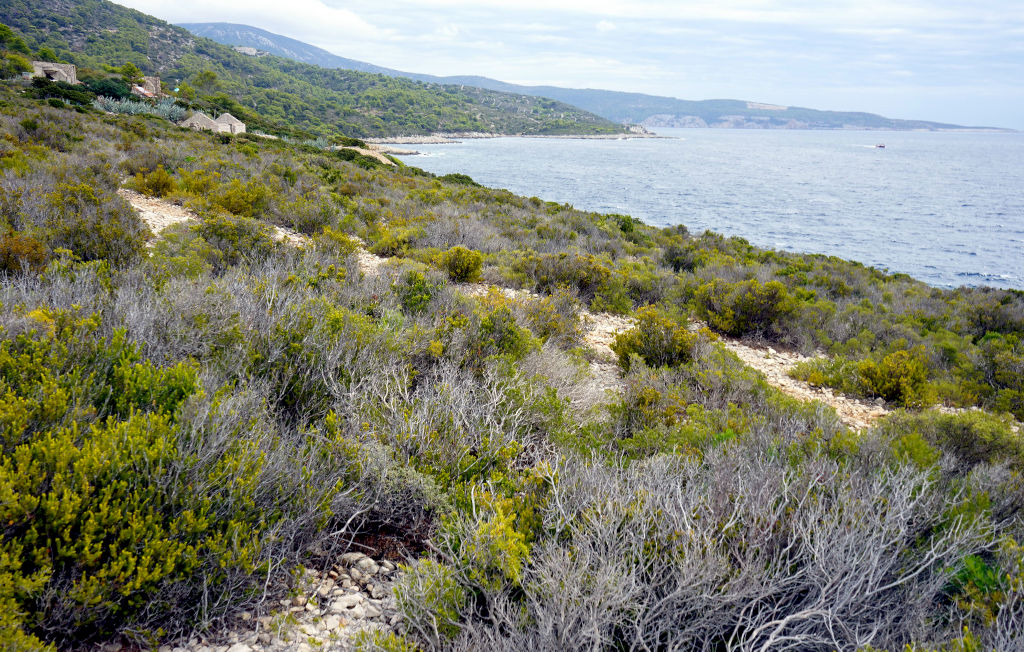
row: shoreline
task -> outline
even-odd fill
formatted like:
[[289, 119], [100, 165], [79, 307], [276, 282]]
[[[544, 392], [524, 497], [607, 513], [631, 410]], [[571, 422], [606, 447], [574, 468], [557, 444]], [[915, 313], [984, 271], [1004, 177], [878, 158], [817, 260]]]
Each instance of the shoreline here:
[[[502, 134], [490, 132], [440, 132], [435, 134], [363, 138], [363, 140], [374, 149], [383, 153], [394, 155], [421, 155], [419, 151], [393, 147], [391, 145], [415, 145], [458, 144], [466, 140], [508, 138], [552, 139], [575, 140], [623, 140], [646, 139], [676, 139], [676, 136], [660, 135], [654, 132], [610, 134]], [[1015, 130], [996, 128], [916, 129], [849, 128], [820, 129], [805, 128], [791, 131], [829, 131], [887, 133], [988, 133], [992, 134], [1023, 133]], [[734, 129], [740, 132], [744, 129]]]
[[458, 144], [464, 140], [483, 139], [510, 138], [561, 139], [584, 140], [622, 140], [645, 139], [670, 139], [671, 137], [658, 135], [654, 133], [589, 134], [503, 134], [484, 132], [443, 132], [435, 134], [423, 135], [399, 136], [364, 138], [364, 142], [375, 146], [382, 151], [386, 151], [379, 146], [400, 145], [451, 144]]
[[[920, 268], [920, 259], [912, 259], [908, 264], [886, 256], [857, 254], [835, 244], [824, 246], [822, 242], [812, 244], [800, 241], [792, 241], [781, 244], [757, 232], [745, 229], [735, 231], [725, 224], [697, 226], [689, 220], [683, 220], [697, 231], [710, 230], [728, 237], [738, 237], [748, 239], [758, 247], [798, 254], [817, 254], [836, 257], [860, 263], [888, 275], [905, 274], [930, 287], [945, 290], [953, 290], [959, 287], [987, 287], [1015, 290], [1024, 289], [1020, 284], [1021, 274], [1008, 267], [997, 266], [993, 269], [975, 264], [966, 265], [956, 270], [931, 270]], [[865, 133], [864, 139], [841, 138], [839, 142], [856, 140], [855, 145], [874, 148], [867, 138], [879, 138], [880, 130], [798, 130], [807, 133], [820, 132], [833, 133]], [[505, 183], [483, 184], [492, 188], [503, 188], [522, 195], [532, 194], [548, 200], [551, 190], [545, 191], [533, 183], [529, 189], [509, 187], [507, 178]], [[571, 203], [581, 210], [602, 213], [608, 211], [578, 198], [569, 198], [551, 201]], [[934, 138], [942, 138], [941, 134], [951, 132], [896, 130], [886, 130], [895, 137], [900, 134], [906, 134], [905, 138], [913, 139], [918, 134], [935, 134]], [[422, 141], [445, 144], [461, 142], [436, 135], [414, 137]], [[673, 131], [672, 135], [652, 136], [657, 138], [690, 141], [689, 135]], [[616, 212], [623, 212], [635, 216], [637, 212], [643, 213], [645, 209], [635, 204], [627, 208], [620, 207]], [[458, 165], [453, 169], [476, 179], [475, 173], [464, 165]], [[418, 162], [407, 160], [409, 165], [422, 166], [430, 172], [432, 166], [428, 161]], [[638, 217], [640, 221], [656, 227], [662, 224], [656, 220]], [[512, 137], [525, 138], [528, 136], [502, 136], [488, 133], [487, 138]], [[695, 132], [720, 131], [724, 132], [737, 130], [696, 130], [689, 130]], [[553, 136], [567, 140], [573, 138]], [[524, 142], [521, 147], [530, 147]], [[445, 172], [434, 172], [440, 176]], [[602, 135], [605, 141], [609, 135]], [[545, 135], [540, 138], [553, 138]]]

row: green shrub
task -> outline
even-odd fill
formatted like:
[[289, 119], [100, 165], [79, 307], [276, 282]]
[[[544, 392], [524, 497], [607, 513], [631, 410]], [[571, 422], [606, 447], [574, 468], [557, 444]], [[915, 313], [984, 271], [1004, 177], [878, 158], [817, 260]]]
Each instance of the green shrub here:
[[970, 410], [956, 414], [946, 414], [934, 411], [928, 411], [915, 414], [903, 411], [893, 413], [882, 425], [883, 431], [893, 438], [903, 438], [916, 433], [930, 444], [947, 453], [954, 455], [966, 465], [1009, 463], [1017, 469], [1024, 469], [1024, 438], [1013, 431], [1010, 419], [975, 410]]
[[420, 560], [410, 567], [403, 567], [403, 575], [395, 590], [397, 605], [413, 631], [419, 631], [426, 635], [429, 631], [434, 635], [430, 637], [437, 646], [456, 636], [460, 630], [459, 623], [460, 613], [467, 598], [466, 590], [458, 583], [452, 568], [443, 564], [430, 560]]
[[274, 240], [270, 227], [251, 219], [223, 214], [204, 216], [198, 223], [189, 224], [187, 228], [202, 239], [212, 247], [213, 259], [208, 261], [215, 269], [220, 270], [244, 260], [260, 260], [272, 254], [278, 247], [278, 243]]
[[616, 273], [609, 276], [608, 280], [597, 290], [589, 306], [590, 310], [594, 312], [605, 312], [622, 315], [629, 313], [633, 306], [633, 302], [631, 299], [622, 274]]
[[584, 328], [580, 313], [582, 307], [576, 297], [564, 289], [559, 289], [553, 294], [536, 301], [527, 301], [524, 308], [532, 331], [545, 342], [551, 341], [566, 349], [574, 348], [583, 342]]
[[[241, 414], [220, 396], [206, 397], [198, 385], [199, 365], [189, 361], [161, 368], [145, 359], [120, 330], [107, 339], [95, 337], [100, 318], [38, 309], [25, 315], [40, 326], [28, 333], [0, 340], [0, 497], [0, 606], [0, 631], [8, 643], [22, 632], [64, 644], [79, 645], [128, 633], [140, 639], [179, 634], [247, 600], [272, 567], [271, 556], [281, 554], [280, 528], [294, 527], [306, 538], [330, 522], [332, 499], [341, 488], [350, 447], [322, 441], [315, 457], [324, 463], [314, 472], [309, 451], [291, 450], [289, 442], [275, 441], [272, 448], [261, 445], [254, 413]], [[305, 460], [302, 474], [278, 473], [291, 456]], [[178, 421], [188, 408], [192, 418]]]
[[91, 92], [83, 91], [81, 86], [72, 85], [65, 82], [55, 82], [39, 76], [32, 79], [32, 88], [29, 92], [32, 96], [42, 99], [57, 100], [59, 105], [51, 101], [47, 103], [56, 108], [66, 108], [65, 102], [81, 106], [91, 104], [95, 97]]
[[617, 356], [620, 367], [625, 371], [629, 371], [633, 355], [637, 356], [651, 367], [673, 366], [689, 362], [692, 358], [694, 346], [700, 336], [688, 330], [685, 318], [670, 315], [654, 306], [648, 306], [637, 311], [635, 318], [636, 324], [632, 330], [617, 334], [611, 348]]
[[1005, 335], [989, 333], [978, 342], [981, 353], [980, 369], [986, 382], [978, 388], [981, 392], [989, 394], [984, 401], [998, 411], [1010, 412], [1020, 419], [1024, 420], [1024, 337], [1016, 333]]
[[333, 222], [337, 212], [327, 199], [308, 196], [303, 196], [290, 201], [281, 203], [279, 213], [290, 227], [299, 232], [308, 235], [314, 235], [321, 232]]
[[507, 356], [513, 359], [521, 358], [538, 344], [529, 331], [518, 324], [511, 302], [502, 294], [493, 288], [488, 294], [480, 299], [480, 306], [477, 311], [479, 321], [469, 347], [469, 360], [472, 365], [479, 365], [482, 360], [491, 356]]
[[157, 287], [161, 287], [169, 280], [176, 277], [195, 279], [214, 270], [214, 263], [221, 266], [224, 255], [196, 234], [189, 224], [177, 224], [164, 229], [154, 244], [151, 255], [145, 262]]
[[127, 203], [113, 192], [83, 182], [58, 184], [47, 196], [50, 209], [44, 232], [47, 244], [51, 250], [61, 248], [68, 249], [83, 260], [105, 259], [116, 265], [124, 265], [138, 259], [144, 247], [147, 230]]
[[392, 631], [368, 630], [363, 629], [356, 632], [352, 639], [356, 652], [421, 652], [421, 648], [408, 640], [403, 636]]
[[83, 80], [83, 83], [88, 90], [94, 93], [98, 96], [103, 96], [118, 99], [131, 98], [131, 91], [128, 85], [118, 78], [109, 77], [111, 78], [104, 78]]
[[441, 285], [428, 279], [421, 271], [409, 270], [403, 274], [393, 287], [403, 308], [408, 312], [417, 313], [424, 312], [440, 289]]
[[178, 171], [179, 187], [182, 192], [188, 193], [200, 198], [204, 198], [211, 194], [218, 184], [221, 177], [220, 173], [203, 168], [190, 171], [179, 167]]
[[456, 245], [440, 256], [441, 265], [447, 273], [450, 279], [456, 282], [472, 283], [478, 280], [481, 274], [483, 258], [480, 252]]
[[869, 396], [879, 397], [902, 406], [924, 406], [932, 401], [927, 387], [928, 371], [922, 352], [901, 350], [887, 355], [879, 362], [872, 360], [864, 360], [857, 364], [857, 370], [864, 393]]
[[697, 248], [692, 245], [681, 245], [673, 243], [664, 248], [662, 256], [662, 263], [671, 268], [675, 273], [686, 272], [691, 272], [700, 265], [700, 259]]
[[233, 179], [228, 183], [223, 185], [215, 191], [212, 200], [214, 204], [236, 215], [246, 217], [256, 217], [262, 215], [269, 203], [272, 194], [270, 189], [264, 184], [254, 179], [244, 183], [238, 179]]
[[532, 345], [532, 339], [529, 332], [518, 325], [510, 306], [500, 306], [484, 314], [481, 319], [478, 334], [478, 349], [484, 356], [495, 355], [508, 355], [514, 358], [519, 358], [526, 354]]
[[939, 460], [941, 455], [940, 451], [930, 444], [917, 430], [908, 432], [892, 441], [892, 451], [900, 461], [909, 462], [923, 469], [933, 467]]
[[713, 329], [735, 337], [751, 334], [756, 334], [777, 339], [782, 335], [783, 321], [796, 310], [795, 302], [782, 282], [773, 281], [763, 284], [755, 279], [733, 283], [716, 279], [711, 282], [700, 286], [695, 293], [694, 302], [699, 314]]
[[450, 173], [438, 177], [438, 180], [450, 183], [478, 188], [483, 187], [469, 176], [465, 174], [457, 173]]
[[25, 234], [10, 232], [0, 237], [0, 272], [41, 271], [44, 267], [47, 255], [47, 250], [44, 244], [35, 238]]
[[381, 230], [368, 250], [377, 255], [388, 257], [402, 257], [408, 254], [414, 239], [418, 234], [417, 230], [406, 228], [389, 229], [383, 226]]
[[516, 252], [511, 263], [512, 269], [532, 283], [538, 292], [546, 294], [552, 293], [561, 287], [568, 287], [576, 290], [581, 300], [588, 304], [593, 301], [596, 295], [606, 288], [612, 277], [612, 271], [594, 256], [564, 253], [539, 255]]
[[823, 356], [813, 358], [796, 364], [789, 372], [788, 376], [804, 381], [813, 386], [825, 386], [837, 389], [844, 393], [854, 395], [860, 395], [862, 391], [857, 363], [841, 355], [829, 357]]
[[507, 514], [499, 509], [485, 518], [480, 519], [462, 543], [462, 564], [469, 567], [469, 580], [483, 587], [495, 590], [501, 587], [506, 581], [514, 585], [520, 585], [525, 563], [530, 551], [524, 535], [515, 528], [516, 514]]
[[343, 256], [349, 256], [355, 253], [361, 249], [361, 245], [357, 240], [345, 233], [326, 225], [321, 232], [314, 237], [313, 241], [318, 248], [324, 248], [337, 254]]
[[158, 165], [152, 172], [141, 171], [134, 176], [130, 183], [130, 187], [139, 192], [152, 196], [161, 197], [169, 195], [177, 190], [177, 184], [173, 176], [166, 171], [162, 165]]

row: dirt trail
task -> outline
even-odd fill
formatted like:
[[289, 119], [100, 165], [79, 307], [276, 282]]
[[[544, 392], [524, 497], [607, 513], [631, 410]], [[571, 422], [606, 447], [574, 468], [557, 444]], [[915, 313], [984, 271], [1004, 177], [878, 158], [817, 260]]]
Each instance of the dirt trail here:
[[[795, 353], [781, 352], [769, 347], [753, 347], [723, 336], [721, 340], [726, 348], [734, 353], [747, 365], [762, 373], [769, 384], [788, 395], [804, 401], [817, 400], [833, 407], [846, 425], [858, 429], [866, 428], [889, 412], [884, 407], [872, 402], [856, 400], [834, 392], [828, 388], [813, 387], [804, 382], [789, 377], [787, 373], [796, 364], [809, 358]], [[591, 383], [599, 390], [617, 390], [622, 388], [615, 357], [610, 347], [616, 335], [633, 327], [633, 319], [605, 313], [593, 313], [584, 310], [581, 315], [587, 326], [583, 341], [597, 354], [591, 365]], [[167, 226], [197, 218], [195, 213], [178, 205], [122, 188], [118, 193], [131, 203], [156, 236]], [[484, 284], [457, 284], [456, 289], [471, 296], [482, 296], [493, 288], [512, 299], [535, 299], [540, 297], [530, 292]], [[388, 259], [368, 252], [362, 240], [356, 239], [361, 248], [356, 253], [359, 266], [368, 275], [376, 275]], [[276, 239], [295, 246], [302, 246], [309, 242], [309, 237], [281, 227], [274, 227]]]
[[135, 208], [143, 222], [149, 227], [153, 234], [158, 236], [162, 230], [174, 224], [194, 219], [198, 219], [195, 213], [181, 206], [156, 198], [152, 197], [130, 190], [121, 188], [117, 193]]
[[[197, 214], [186, 208], [165, 200], [149, 196], [123, 188], [118, 190], [118, 194], [127, 201], [138, 211], [140, 218], [150, 229], [155, 236], [159, 236], [160, 232], [166, 228], [175, 224], [191, 220], [199, 219]], [[278, 226], [272, 226], [274, 239], [293, 246], [302, 246], [310, 242], [308, 237], [293, 230]]]
[[[744, 344], [734, 339], [722, 337], [720, 341], [724, 347], [737, 355], [743, 363], [763, 374], [769, 384], [786, 394], [803, 401], [818, 400], [834, 408], [842, 421], [851, 428], [865, 429], [889, 412], [886, 408], [873, 402], [857, 400], [834, 392], [828, 388], [818, 388], [788, 376], [788, 372], [798, 363], [811, 359], [796, 353], [780, 352], [770, 347], [759, 348]], [[580, 313], [588, 327], [583, 340], [596, 354], [596, 358], [591, 364], [592, 382], [602, 389], [617, 390], [622, 386], [615, 354], [610, 347], [616, 335], [633, 327], [635, 322], [630, 318], [606, 313], [593, 313], [585, 310]], [[496, 286], [460, 284], [458, 289], [472, 296], [481, 296]], [[528, 291], [505, 288], [496, 288], [510, 298], [540, 298]]]
[[[583, 381], [587, 386], [587, 391], [594, 395], [601, 396], [607, 391], [619, 392], [622, 388], [622, 382], [615, 356], [610, 347], [617, 333], [631, 329], [633, 323], [630, 318], [604, 313], [592, 313], [584, 309], [579, 312], [585, 329], [583, 342], [596, 354], [590, 364], [590, 377]], [[469, 284], [464, 283], [455, 285], [456, 289], [469, 296], [482, 296], [494, 289], [510, 299], [519, 300], [540, 300], [541, 296], [526, 290], [512, 289], [486, 284]]]
[[344, 146], [336, 148], [340, 150], [351, 150], [356, 152], [361, 155], [372, 158], [386, 165], [395, 166], [395, 162], [390, 159], [381, 151], [374, 149], [370, 149], [354, 146]]
[[722, 337], [721, 341], [726, 348], [734, 353], [747, 365], [762, 373], [769, 384], [790, 396], [805, 401], [817, 400], [827, 404], [834, 408], [841, 419], [847, 426], [857, 429], [867, 428], [890, 412], [885, 407], [874, 402], [857, 400], [835, 392], [829, 388], [814, 387], [802, 381], [791, 378], [786, 374], [798, 363], [812, 359], [797, 353], [777, 351], [770, 347], [753, 347], [732, 339]]

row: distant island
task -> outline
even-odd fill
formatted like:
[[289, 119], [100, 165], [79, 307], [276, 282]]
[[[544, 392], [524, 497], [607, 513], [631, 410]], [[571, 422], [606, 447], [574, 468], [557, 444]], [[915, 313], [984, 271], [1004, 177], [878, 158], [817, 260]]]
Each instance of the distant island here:
[[733, 99], [685, 100], [672, 97], [596, 89], [576, 89], [551, 86], [528, 86], [513, 84], [482, 76], [439, 76], [401, 71], [339, 56], [318, 47], [255, 27], [230, 23], [183, 23], [179, 25], [195, 34], [223, 44], [244, 48], [252, 55], [271, 54], [322, 67], [360, 71], [445, 85], [471, 86], [489, 90], [551, 99], [574, 106], [614, 122], [653, 128], [819, 129], [943, 131], [947, 130], [1014, 131], [995, 127], [969, 126], [918, 120], [900, 120], [864, 112], [827, 111]]

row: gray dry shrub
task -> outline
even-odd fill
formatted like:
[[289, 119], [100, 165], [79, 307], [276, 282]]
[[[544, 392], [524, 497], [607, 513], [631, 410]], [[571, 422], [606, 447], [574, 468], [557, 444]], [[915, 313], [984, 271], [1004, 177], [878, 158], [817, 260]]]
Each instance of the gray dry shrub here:
[[[955, 637], [956, 631], [928, 618], [960, 559], [985, 549], [992, 533], [983, 522], [960, 515], [948, 523], [949, 508], [959, 500], [931, 472], [891, 465], [866, 473], [852, 473], [827, 457], [810, 457], [795, 467], [779, 457], [741, 446], [697, 460], [666, 456], [620, 469], [571, 459], [556, 468], [558, 480], [544, 514], [546, 538], [535, 545], [522, 587], [525, 609], [516, 609], [502, 590], [485, 596], [489, 618], [464, 620], [456, 647], [553, 650], [632, 649], [757, 650], [791, 649], [812, 650], [853, 649], [869, 646], [897, 650], [924, 633]], [[922, 632], [925, 622], [936, 630]]]

